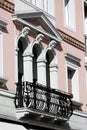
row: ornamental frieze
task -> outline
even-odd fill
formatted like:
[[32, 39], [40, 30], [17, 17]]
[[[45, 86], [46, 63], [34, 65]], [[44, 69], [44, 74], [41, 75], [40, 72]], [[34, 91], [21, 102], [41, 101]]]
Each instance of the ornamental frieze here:
[[0, 0], [0, 7], [10, 12], [10, 13], [14, 13], [14, 4], [10, 2], [7, 0]]
[[84, 43], [78, 40], [71, 36], [60, 30], [58, 30], [61, 34], [63, 36], [63, 40], [71, 45], [72, 45], [81, 50], [84, 51]]

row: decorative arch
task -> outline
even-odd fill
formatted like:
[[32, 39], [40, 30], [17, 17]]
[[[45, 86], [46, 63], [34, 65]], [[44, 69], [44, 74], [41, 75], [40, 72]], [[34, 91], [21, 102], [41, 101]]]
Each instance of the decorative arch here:
[[[40, 75], [41, 71], [43, 74], [42, 70], [43, 72], [43, 66], [42, 68], [43, 64], [42, 66], [43, 62], [43, 45], [41, 43], [43, 35], [41, 34], [42, 35], [38, 35], [35, 40], [32, 44], [31, 46], [33, 58], [32, 57], [33, 63], [32, 61], [33, 65], [32, 63], [33, 75], [33, 82], [36, 81], [41, 84], [43, 84], [43, 81], [41, 79], [41, 73]], [[40, 38], [38, 38], [39, 36], [40, 36]]]
[[39, 58], [42, 53], [42, 48], [41, 48], [40, 44], [34, 44], [32, 49], [33, 59], [33, 63], [32, 61], [33, 65], [32, 63], [33, 67], [32, 65], [33, 71], [33, 82], [38, 80], [38, 62], [37, 62]]
[[46, 84], [48, 88], [52, 88], [57, 89], [58, 87], [58, 65], [56, 53], [53, 47], [49, 46], [48, 46], [45, 51], [45, 55], [46, 65]]
[[25, 67], [24, 62], [24, 57], [23, 56], [28, 47], [29, 42], [28, 41], [28, 37], [27, 36], [29, 32], [29, 28], [28, 27], [24, 27], [20, 33], [18, 35], [16, 41], [16, 80], [19, 84], [19, 88], [18, 86], [19, 91], [19, 95], [20, 99], [19, 97], [19, 103], [20, 107], [23, 106], [23, 102], [22, 91], [22, 85], [21, 85], [23, 81], [24, 73], [24, 65]]
[[29, 28], [28, 27], [24, 27], [21, 32], [17, 35], [16, 40], [16, 44], [15, 42], [16, 46], [16, 52], [15, 50], [16, 54], [15, 52], [16, 58], [16, 81], [18, 82], [22, 82], [22, 80], [24, 73], [24, 69], [23, 56], [25, 53], [27, 49], [28, 51], [29, 45], [29, 41], [28, 36], [27, 36], [29, 32]]
[[[33, 47], [37, 45], [40, 49], [41, 50], [43, 50], [43, 46], [42, 46], [41, 42], [44, 36], [43, 34], [38, 34], [35, 39], [36, 40], [33, 40], [30, 46], [30, 53], [33, 54]], [[39, 50], [38, 49], [38, 51], [39, 51]]]
[[25, 41], [27, 45], [29, 42], [28, 36], [27, 35], [29, 34], [30, 28], [28, 27], [24, 27], [21, 32], [17, 35], [15, 44], [17, 51], [18, 49], [18, 43], [19, 39], [23, 39], [24, 43]]
[[18, 54], [17, 52], [18, 56], [18, 82], [22, 82], [22, 78], [24, 74], [24, 67], [23, 56], [28, 46], [27, 42], [26, 42], [25, 38], [20, 37], [20, 39], [18, 41]]

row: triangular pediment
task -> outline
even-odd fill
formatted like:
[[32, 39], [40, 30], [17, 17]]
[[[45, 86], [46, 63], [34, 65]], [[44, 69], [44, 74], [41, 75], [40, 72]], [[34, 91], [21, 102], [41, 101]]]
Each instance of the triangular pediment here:
[[54, 34], [49, 30], [48, 26], [44, 25], [43, 24], [43, 20], [41, 23], [41, 20], [37, 18], [33, 18], [33, 19], [26, 20], [25, 18], [25, 20], [33, 25], [38, 29], [45, 32], [49, 33], [50, 32], [53, 36]]
[[24, 13], [18, 14], [16, 15], [18, 19], [21, 19], [28, 23], [30, 25], [38, 30], [41, 30], [39, 31], [45, 34], [47, 34], [53, 37], [55, 38], [53, 39], [55, 39], [60, 42], [61, 42], [62, 38], [62, 37], [58, 31], [46, 16], [43, 12], [32, 12], [28, 13]]

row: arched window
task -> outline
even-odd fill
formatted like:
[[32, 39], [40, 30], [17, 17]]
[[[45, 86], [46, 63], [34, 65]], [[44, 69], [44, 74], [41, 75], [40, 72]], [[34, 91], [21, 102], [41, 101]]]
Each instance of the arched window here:
[[58, 87], [58, 66], [56, 54], [54, 50], [55, 49], [48, 49], [46, 53], [46, 85], [48, 88], [52, 88], [57, 89]]
[[18, 62], [18, 83], [19, 87], [18, 85], [19, 97], [18, 95], [19, 99], [19, 106], [22, 107], [23, 105], [23, 100], [22, 89], [22, 85], [24, 73], [24, 67], [23, 56], [24, 52], [27, 47], [28, 43], [27, 45], [25, 38], [20, 38], [18, 41], [18, 59], [17, 57], [18, 61], [17, 64]]
[[37, 64], [37, 60], [41, 52], [41, 49], [39, 45], [35, 44], [33, 47], [33, 82], [36, 82], [38, 79], [38, 71], [37, 68], [38, 70]]
[[23, 45], [21, 40], [19, 40], [18, 43], [18, 49], [19, 47], [18, 54], [18, 82], [22, 82], [23, 70]]
[[20, 38], [18, 41], [18, 82], [21, 83], [22, 82], [22, 78], [24, 74], [24, 69], [23, 56], [24, 52], [28, 45], [25, 38]]

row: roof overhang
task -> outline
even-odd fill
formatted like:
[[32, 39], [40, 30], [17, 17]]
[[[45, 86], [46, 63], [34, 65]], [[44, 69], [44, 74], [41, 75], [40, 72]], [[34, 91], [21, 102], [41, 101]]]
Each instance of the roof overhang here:
[[[61, 35], [50, 21], [43, 12], [29, 12], [31, 13], [26, 13], [14, 14], [13, 17], [13, 21], [21, 24], [25, 26], [27, 26], [32, 30], [37, 33], [41, 33], [45, 36], [49, 38], [58, 42], [59, 44], [61, 42], [63, 38], [62, 37]], [[44, 27], [43, 31], [42, 29], [37, 27], [34, 23], [34, 22], [38, 22], [43, 29]]]

